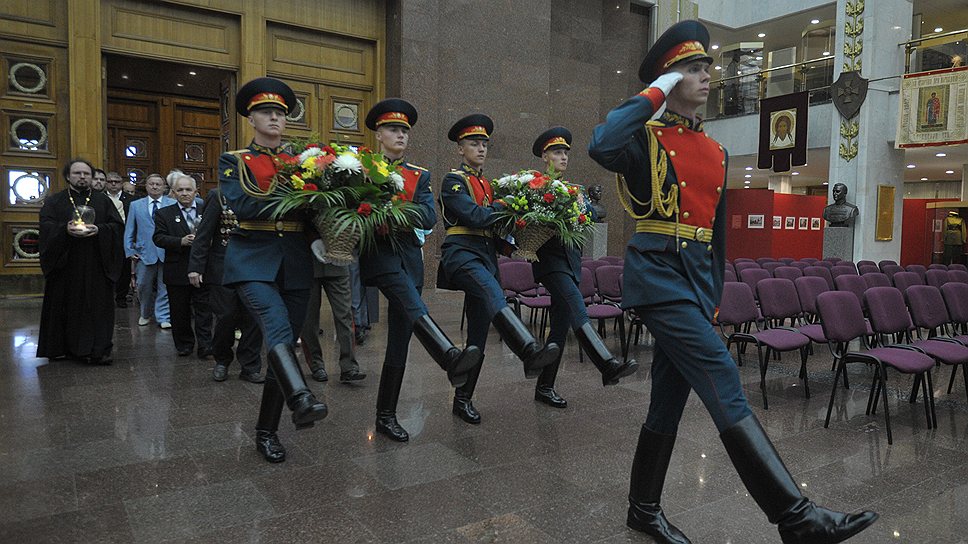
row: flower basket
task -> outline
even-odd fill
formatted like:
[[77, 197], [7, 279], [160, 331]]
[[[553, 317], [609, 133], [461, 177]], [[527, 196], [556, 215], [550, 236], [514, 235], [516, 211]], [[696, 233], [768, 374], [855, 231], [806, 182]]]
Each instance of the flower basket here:
[[533, 262], [538, 260], [537, 251], [549, 240], [557, 234], [556, 230], [549, 227], [538, 224], [534, 224], [523, 227], [523, 229], [516, 231], [514, 236], [517, 248], [513, 253], [514, 257], [521, 258]]
[[327, 263], [341, 266], [352, 264], [354, 260], [354, 249], [360, 241], [362, 232], [357, 225], [353, 225], [339, 233], [334, 223], [321, 214], [317, 214], [312, 219], [312, 223], [322, 239], [325, 249], [323, 261]]

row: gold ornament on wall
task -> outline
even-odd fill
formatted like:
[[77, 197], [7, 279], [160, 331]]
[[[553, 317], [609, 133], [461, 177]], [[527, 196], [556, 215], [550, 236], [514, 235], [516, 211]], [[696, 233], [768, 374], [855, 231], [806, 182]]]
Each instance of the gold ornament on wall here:
[[[863, 50], [863, 41], [862, 37], [864, 28], [864, 0], [852, 1], [848, 0], [845, 5], [844, 42], [844, 60], [842, 72], [857, 72], [859, 76], [862, 69], [861, 55]], [[840, 132], [841, 139], [839, 147], [839, 156], [848, 162], [857, 156], [858, 152], [857, 138], [859, 134], [859, 121], [842, 118]]]

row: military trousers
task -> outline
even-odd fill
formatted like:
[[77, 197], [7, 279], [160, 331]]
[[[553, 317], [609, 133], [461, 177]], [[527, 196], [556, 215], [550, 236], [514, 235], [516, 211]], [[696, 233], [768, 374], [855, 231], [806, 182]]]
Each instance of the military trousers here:
[[[255, 318], [262, 331], [266, 347], [270, 349], [279, 344], [294, 346], [305, 318], [310, 289], [281, 289], [276, 282], [249, 281], [231, 284], [237, 291], [242, 302]], [[270, 364], [268, 373], [272, 373]]]
[[[237, 358], [243, 371], [250, 374], [260, 373], [261, 366], [262, 335], [258, 325], [242, 302], [235, 289], [221, 285], [209, 284], [210, 300], [215, 318], [212, 348], [216, 363], [229, 366], [234, 358]], [[237, 327], [242, 332], [235, 355], [232, 348], [235, 343], [234, 332]]]
[[373, 285], [374, 283], [388, 300], [388, 330], [387, 343], [384, 364], [393, 367], [404, 367], [408, 357], [408, 351], [413, 329], [413, 323], [421, 317], [428, 314], [428, 310], [421, 298], [421, 288], [417, 287], [409, 274], [402, 269], [378, 275], [369, 280]]
[[637, 311], [655, 338], [655, 346], [651, 372], [652, 383], [650, 404], [645, 426], [658, 434], [675, 435], [691, 389], [697, 392], [720, 433], [752, 413], [742, 388], [737, 367], [719, 334], [697, 303], [681, 301], [671, 303], [636, 307]]
[[550, 330], [546, 342], [558, 344], [563, 350], [565, 343], [568, 329], [578, 329], [589, 321], [584, 300], [574, 279], [571, 275], [565, 272], [552, 272], [541, 277], [540, 281], [551, 295], [550, 322]]
[[324, 290], [331, 309], [339, 351], [339, 365], [342, 372], [360, 369], [356, 358], [353, 329], [352, 294], [349, 274], [314, 278], [309, 296], [307, 316], [302, 327], [301, 336], [308, 363], [311, 368], [324, 365], [324, 359], [319, 337], [319, 330], [322, 293]]
[[472, 260], [462, 266], [451, 279], [452, 283], [465, 293], [465, 306], [467, 317], [467, 334], [466, 341], [468, 345], [476, 346], [483, 352], [485, 347], [491, 321], [498, 312], [507, 306], [506, 298], [497, 278], [482, 262]]

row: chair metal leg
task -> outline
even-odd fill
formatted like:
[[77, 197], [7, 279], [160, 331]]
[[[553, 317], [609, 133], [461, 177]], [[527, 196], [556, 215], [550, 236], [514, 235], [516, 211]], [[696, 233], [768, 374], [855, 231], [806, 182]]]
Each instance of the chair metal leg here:
[[828, 428], [836, 393], [837, 385], [840, 372], [846, 372], [846, 364], [842, 358], [840, 363], [835, 371], [835, 375], [832, 386], [830, 399], [828, 404], [828, 408], [825, 420], [824, 427]]
[[889, 446], [893, 443], [890, 421], [889, 409], [887, 393], [887, 374], [885, 365], [881, 364], [880, 369], [882, 376], [882, 384], [881, 389], [883, 397], [884, 407], [884, 412]]
[[801, 358], [801, 363], [800, 376], [803, 382], [805, 391], [805, 396], [808, 400], [810, 397], [810, 393], [808, 377], [807, 372], [807, 352], [806, 348], [800, 348]]
[[924, 397], [924, 409], [926, 418], [928, 425], [928, 429], [933, 428], [933, 422], [931, 414], [930, 406], [930, 402], [929, 398], [930, 394], [927, 388], [927, 381], [925, 377], [921, 375], [918, 375], [918, 380], [915, 381], [920, 381], [921, 387]]
[[464, 329], [466, 314], [466, 294], [463, 300], [461, 316], [460, 329], [462, 332]]
[[621, 345], [621, 349], [623, 356], [623, 363], [627, 362], [628, 360], [627, 354], [629, 349], [625, 337], [626, 335], [624, 318], [618, 318], [619, 333], [619, 337]]
[[879, 372], [876, 372], [872, 380], [871, 389], [871, 393], [869, 397], [866, 413], [868, 415], [876, 414], [877, 405], [879, 401], [880, 385], [880, 376]]
[[912, 404], [916, 402], [918, 394], [918, 388], [921, 384], [923, 377], [921, 374], [917, 374], [913, 380], [912, 389], [911, 393], [909, 397], [909, 403]]
[[765, 357], [760, 344], [757, 343], [758, 360], [760, 369], [761, 380], [760, 384], [761, 392], [763, 396], [763, 401], [764, 409], [768, 409], [768, 402], [765, 379], [771, 348], [766, 349]]
[[933, 395], [933, 380], [932, 375], [929, 370], [926, 375], [927, 381], [926, 387], [928, 391], [928, 401], [930, 404], [930, 408], [932, 416], [933, 424], [933, 428], [937, 429], [938, 427], [937, 417], [936, 413], [934, 396]]
[[953, 384], [957, 373], [957, 371], [960, 365], [952, 365], [952, 371], [947, 390], [947, 394], [951, 393], [953, 388]]

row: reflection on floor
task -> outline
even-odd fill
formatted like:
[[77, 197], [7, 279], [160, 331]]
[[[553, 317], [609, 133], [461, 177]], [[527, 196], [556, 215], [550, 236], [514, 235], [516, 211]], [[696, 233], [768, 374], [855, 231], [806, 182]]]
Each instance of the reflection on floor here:
[[[259, 459], [251, 441], [261, 387], [234, 378], [220, 384], [211, 380], [211, 361], [177, 357], [168, 332], [136, 325], [136, 310], [117, 310], [115, 365], [101, 368], [34, 358], [40, 300], [0, 302], [0, 530], [1, 542], [199, 542], [436, 543], [651, 542], [624, 527], [628, 475], [635, 441], [649, 401], [651, 348], [643, 344], [632, 348], [643, 369], [620, 386], [604, 388], [590, 363], [579, 363], [573, 338], [568, 344], [557, 388], [570, 404], [562, 411], [537, 404], [519, 363], [491, 332], [484, 370], [475, 400], [484, 424], [470, 427], [450, 415], [451, 392], [445, 376], [414, 341], [398, 415], [412, 437], [409, 444], [396, 444], [374, 434], [375, 398], [385, 342], [385, 324], [377, 323], [358, 356], [369, 377], [358, 386], [309, 383], [331, 407], [330, 417], [311, 430], [295, 432], [284, 417], [281, 437], [290, 454], [282, 465], [270, 465]], [[797, 384], [795, 356], [788, 355], [769, 371], [770, 411], [762, 410], [755, 364], [740, 368], [751, 403], [794, 475], [812, 498], [832, 508], [877, 510], [882, 520], [851, 542], [964, 543], [968, 528], [964, 507], [968, 500], [968, 413], [962, 386], [945, 395], [948, 368], [935, 374], [939, 429], [927, 431], [921, 404], [908, 405], [909, 379], [892, 375], [890, 387], [894, 445], [888, 447], [882, 418], [864, 415], [869, 382], [866, 369], [853, 369], [852, 389], [838, 399], [830, 429], [822, 426], [830, 389], [830, 355], [823, 346], [809, 359], [813, 398], [806, 400]], [[696, 543], [778, 543], [778, 538], [734, 473], [705, 410], [693, 395], [686, 410], [663, 497], [666, 512]], [[460, 338], [460, 295], [441, 292], [426, 297], [434, 315], [452, 338]], [[323, 307], [323, 337], [330, 376], [338, 375], [328, 309]], [[617, 335], [606, 340], [618, 351]]]

